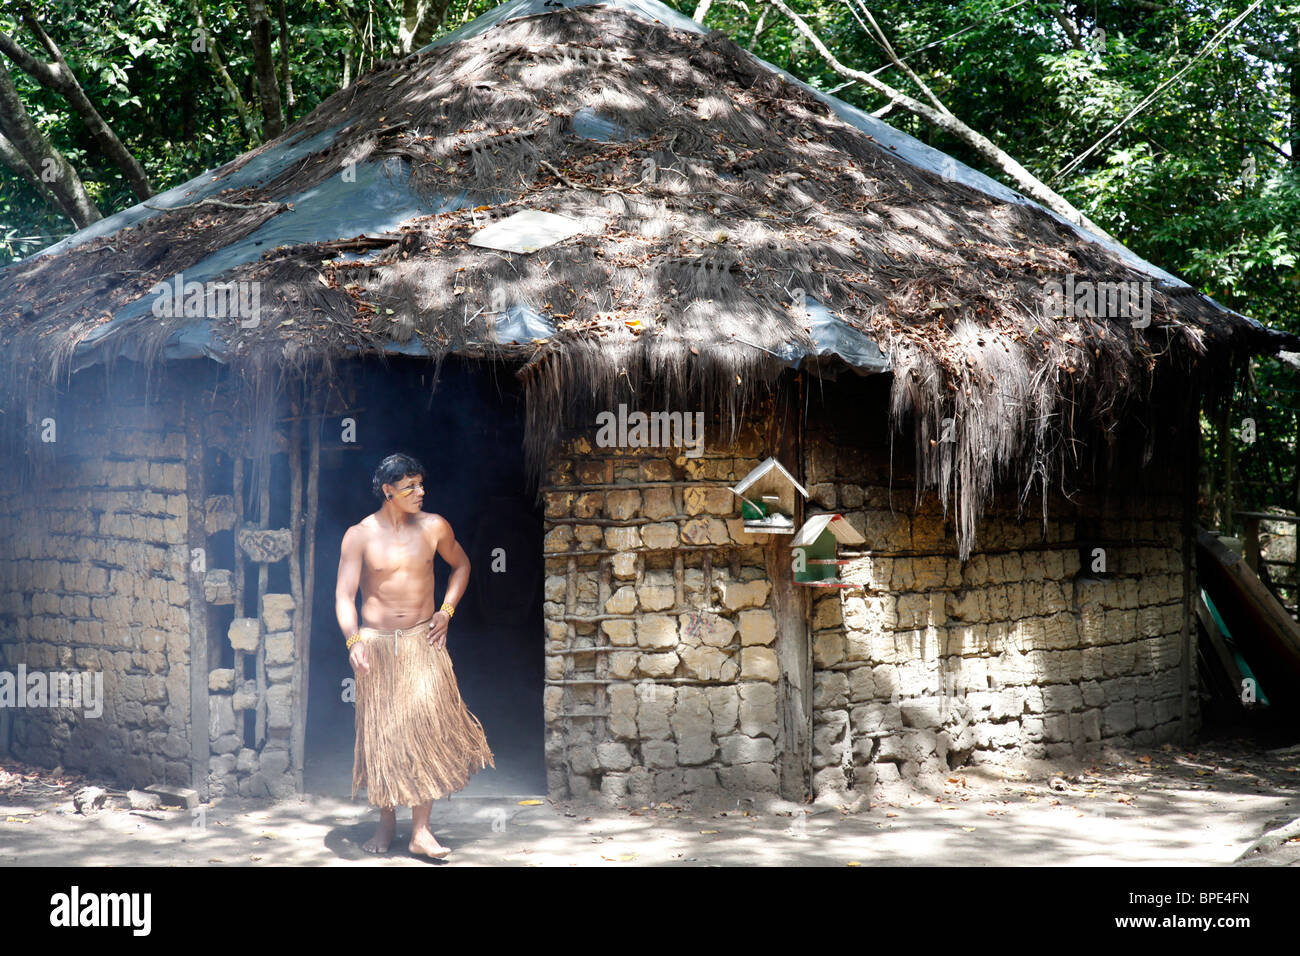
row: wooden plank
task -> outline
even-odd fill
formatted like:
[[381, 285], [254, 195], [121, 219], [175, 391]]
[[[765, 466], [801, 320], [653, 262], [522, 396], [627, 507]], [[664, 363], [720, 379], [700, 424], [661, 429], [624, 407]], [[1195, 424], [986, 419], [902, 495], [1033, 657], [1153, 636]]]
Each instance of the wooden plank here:
[[1201, 531], [1196, 539], [1201, 583], [1213, 601], [1255, 674], [1265, 686], [1274, 705], [1300, 708], [1300, 627], [1242, 559], [1212, 535]]
[[1198, 595], [1196, 602], [1196, 613], [1220, 662], [1234, 687], [1239, 689], [1242, 685], [1242, 676], [1231, 651], [1228, 647], [1210, 611], [1203, 598]]

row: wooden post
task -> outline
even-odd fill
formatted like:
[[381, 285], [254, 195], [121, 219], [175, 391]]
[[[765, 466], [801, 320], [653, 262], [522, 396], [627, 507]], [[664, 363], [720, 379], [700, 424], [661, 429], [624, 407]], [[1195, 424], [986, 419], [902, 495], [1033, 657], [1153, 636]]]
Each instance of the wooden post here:
[[[265, 635], [262, 635], [256, 654], [255, 668], [257, 693], [257, 705], [255, 713], [255, 746], [261, 748], [265, 742], [267, 730], [267, 700], [268, 682], [266, 672], [265, 647]], [[258, 528], [269, 528], [270, 496], [270, 474], [273, 444], [273, 440], [259, 464], [259, 515]], [[258, 616], [260, 633], [260, 619], [261, 601], [267, 593], [269, 582], [269, 565], [264, 561], [258, 563], [258, 590], [254, 613]]]
[[308, 420], [308, 469], [303, 554], [303, 604], [298, 613], [301, 624], [300, 640], [298, 651], [301, 660], [300, 695], [294, 705], [301, 709], [295, 717], [296, 724], [303, 727], [302, 758], [295, 773], [296, 785], [300, 791], [303, 786], [302, 765], [305, 761], [305, 726], [308, 709], [311, 635], [312, 631], [314, 592], [314, 566], [319, 495], [320, 433], [321, 389], [313, 389], [308, 405], [311, 411]]
[[[244, 498], [244, 449], [241, 441], [236, 440], [232, 445], [233, 465], [233, 492], [235, 516], [234, 531], [235, 535], [233, 581], [234, 616], [238, 618], [246, 616], [244, 560], [237, 539], [239, 529], [243, 527], [245, 519]], [[236, 689], [241, 685], [245, 678], [244, 652], [236, 649], [233, 654]], [[246, 738], [247, 710], [238, 710], [235, 716], [236, 730], [242, 747]]]
[[1183, 606], [1180, 659], [1179, 664], [1180, 686], [1180, 730], [1182, 746], [1189, 746], [1192, 738], [1191, 717], [1191, 698], [1197, 670], [1192, 664], [1197, 660], [1196, 629], [1192, 622], [1199, 591], [1194, 585], [1195, 575], [1196, 504], [1200, 457], [1200, 437], [1198, 403], [1192, 395], [1183, 403], [1187, 411], [1182, 431], [1184, 436], [1182, 536]]
[[1254, 515], [1248, 515], [1245, 520], [1245, 525], [1243, 545], [1243, 555], [1248, 565], [1254, 573], [1259, 573], [1261, 553], [1259, 536], [1260, 528], [1260, 518]]
[[293, 623], [294, 665], [291, 683], [293, 699], [290, 735], [290, 766], [295, 778], [295, 787], [300, 790], [305, 737], [304, 674], [307, 668], [304, 652], [303, 624], [302, 535], [302, 424], [299, 416], [300, 402], [294, 401], [291, 405], [290, 444], [288, 458], [290, 493], [290, 517], [289, 526], [291, 537], [290, 553], [288, 557], [291, 596], [294, 603]]
[[[776, 650], [780, 674], [777, 689], [777, 702], [781, 739], [779, 747], [779, 784], [782, 797], [802, 802], [811, 791], [812, 768], [813, 670], [806, 591], [793, 584], [790, 554], [787, 536], [769, 535], [770, 541], [764, 546], [766, 569], [772, 585], [772, 610], [776, 620]], [[768, 446], [776, 459], [786, 465], [800, 484], [806, 483], [802, 428], [803, 380], [799, 372], [793, 384], [783, 380], [775, 393], [772, 411], [768, 421]], [[793, 519], [797, 529], [804, 521], [804, 502], [796, 493]]]
[[1225, 400], [1218, 430], [1220, 457], [1223, 468], [1223, 485], [1219, 520], [1221, 533], [1230, 537], [1233, 533], [1233, 513], [1234, 509], [1233, 494], [1233, 446], [1230, 428], [1231, 416], [1232, 394], [1230, 390]]
[[194, 570], [193, 562], [196, 548], [203, 556], [206, 569], [206, 487], [202, 392], [196, 388], [189, 388], [183, 398], [186, 433], [186, 474], [188, 585], [189, 615], [191, 786], [205, 803], [208, 798], [208, 779], [211, 749], [210, 733], [208, 676], [210, 668], [208, 637], [208, 609], [202, 575]]

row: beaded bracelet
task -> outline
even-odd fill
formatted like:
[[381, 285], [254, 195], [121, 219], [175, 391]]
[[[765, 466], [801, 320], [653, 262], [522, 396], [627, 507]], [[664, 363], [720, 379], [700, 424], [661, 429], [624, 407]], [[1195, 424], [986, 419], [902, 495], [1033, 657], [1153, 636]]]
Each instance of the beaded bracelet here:
[[361, 640], [361, 636], [359, 632], [357, 632], [347, 639], [346, 646], [346, 650], [350, 651], [354, 644], [355, 644]]
[[440, 609], [441, 612], [445, 612], [448, 616], [449, 620], [454, 616], [455, 611], [455, 607], [448, 602], [444, 602]]

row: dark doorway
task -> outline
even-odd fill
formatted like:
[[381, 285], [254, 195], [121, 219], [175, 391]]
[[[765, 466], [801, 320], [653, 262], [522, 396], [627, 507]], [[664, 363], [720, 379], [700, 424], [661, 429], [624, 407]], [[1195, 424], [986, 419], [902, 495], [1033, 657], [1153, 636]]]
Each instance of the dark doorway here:
[[[386, 454], [401, 451], [414, 456], [426, 467], [424, 509], [447, 518], [472, 564], [469, 589], [457, 608], [447, 644], [464, 702], [482, 723], [497, 766], [476, 772], [467, 787], [452, 797], [533, 796], [546, 794], [543, 739], [542, 521], [523, 466], [524, 398], [516, 380], [504, 367], [448, 361], [441, 368], [435, 389], [431, 363], [400, 358], [355, 366], [326, 408], [347, 407], [348, 411], [325, 419], [323, 427], [304, 783], [307, 792], [346, 796], [350, 794], [354, 739], [354, 705], [344, 700], [345, 682], [352, 677], [333, 605], [340, 545], [345, 529], [380, 507], [369, 486], [374, 469]], [[440, 558], [435, 560], [437, 602], [442, 602], [450, 570]], [[347, 434], [345, 418], [353, 419], [354, 434]]]

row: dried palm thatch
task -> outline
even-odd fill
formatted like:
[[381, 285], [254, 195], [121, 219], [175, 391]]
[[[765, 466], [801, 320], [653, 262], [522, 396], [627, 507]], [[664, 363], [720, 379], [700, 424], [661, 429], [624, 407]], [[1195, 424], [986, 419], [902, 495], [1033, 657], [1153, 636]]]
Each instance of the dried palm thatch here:
[[[1142, 403], [1160, 373], [1193, 378], [1206, 387], [1235, 373], [1251, 354], [1279, 348], [1281, 337], [1185, 288], [1150, 287], [1150, 323], [1055, 315], [1043, 290], [1053, 280], [1145, 282], [1149, 277], [1036, 207], [1008, 204], [909, 164], [719, 34], [693, 35], [600, 6], [507, 20], [487, 32], [390, 63], [331, 97], [282, 137], [216, 171], [227, 180], [289, 144], [320, 143], [270, 177], [0, 272], [0, 334], [6, 347], [1, 386], [7, 396], [29, 395], [33, 381], [59, 381], [106, 322], [113, 326], [93, 348], [156, 362], [194, 317], [120, 316], [161, 282], [253, 237], [219, 278], [260, 284], [260, 324], [207, 318], [217, 350], [269, 401], [282, 381], [311, 370], [328, 376], [340, 358], [419, 346], [436, 361], [451, 353], [515, 363], [528, 391], [530, 459], [539, 469], [559, 430], [623, 401], [719, 411], [735, 426], [744, 408], [788, 367], [783, 355], [813, 346], [797, 290], [804, 290], [888, 353], [894, 378], [891, 420], [914, 423], [921, 482], [954, 509], [961, 555], [968, 555], [983, 504], [999, 476], [1017, 474], [1027, 490], [1065, 460], [1071, 434], [1107, 429]], [[360, 169], [392, 175], [391, 186], [426, 203], [395, 227], [359, 235], [354, 222], [375, 212], [363, 205], [339, 207], [331, 239], [285, 244], [276, 223], [312, 222], [313, 202]], [[468, 244], [476, 230], [521, 210], [543, 210], [581, 220], [583, 233], [532, 254], [497, 252]], [[551, 319], [555, 332], [529, 341], [499, 341], [493, 317], [516, 303]], [[256, 248], [259, 234], [281, 237]]]

